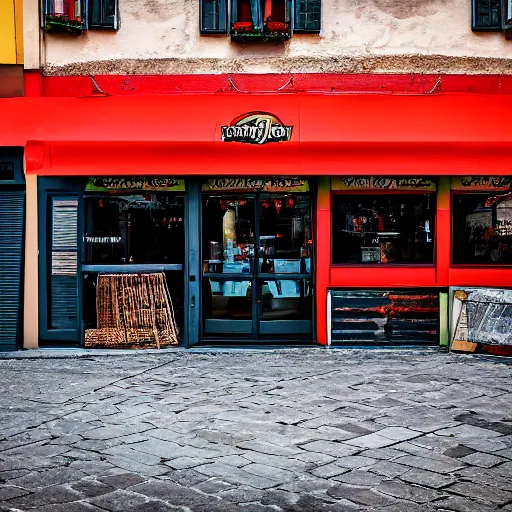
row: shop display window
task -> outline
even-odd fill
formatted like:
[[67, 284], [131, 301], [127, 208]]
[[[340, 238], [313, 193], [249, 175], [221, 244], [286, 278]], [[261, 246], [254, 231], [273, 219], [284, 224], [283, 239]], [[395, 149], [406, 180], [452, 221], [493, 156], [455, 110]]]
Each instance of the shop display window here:
[[434, 260], [434, 238], [435, 198], [433, 194], [342, 194], [333, 196], [333, 230], [332, 260], [334, 264], [431, 264]]
[[163, 264], [184, 263], [184, 198], [173, 194], [150, 193], [148, 194], [111, 195], [94, 195], [85, 198], [84, 262], [90, 264], [142, 264], [159, 263]]
[[241, 196], [210, 196], [203, 199], [203, 254], [204, 272], [223, 273], [252, 273], [255, 256], [255, 238], [254, 199]]
[[265, 196], [261, 198], [259, 268], [261, 273], [292, 274], [311, 274], [312, 245], [311, 220], [311, 196], [297, 195], [283, 195]]
[[488, 265], [505, 264], [512, 264], [512, 194], [495, 192], [472, 194], [454, 194], [453, 199], [453, 264], [484, 264]]
[[[257, 203], [254, 198], [230, 195], [205, 197], [203, 201], [203, 264], [205, 273], [242, 273], [252, 274], [257, 252], [258, 272], [264, 274], [272, 273], [289, 274], [311, 273], [312, 242], [311, 229], [311, 201], [309, 196], [286, 194], [261, 195]], [[255, 251], [257, 223], [258, 227], [259, 249]], [[259, 215], [256, 223], [255, 207], [258, 207]]]
[[309, 337], [312, 332], [312, 287], [311, 280], [313, 252], [311, 198], [309, 194], [280, 192], [254, 192], [203, 195], [202, 215], [203, 223], [202, 237], [203, 272], [202, 303], [203, 331], [205, 335], [239, 337], [279, 337], [294, 336]]
[[269, 280], [262, 282], [260, 293], [260, 318], [263, 320], [300, 320], [311, 319], [312, 312], [311, 293], [311, 284], [309, 280], [305, 279], [299, 280], [283, 279], [285, 280]]

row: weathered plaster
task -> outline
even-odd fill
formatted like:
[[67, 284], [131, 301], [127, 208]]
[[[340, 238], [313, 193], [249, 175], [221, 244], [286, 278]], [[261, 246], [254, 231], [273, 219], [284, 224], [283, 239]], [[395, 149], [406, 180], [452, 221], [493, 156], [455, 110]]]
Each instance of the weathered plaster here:
[[103, 73], [130, 74], [216, 73], [225, 72], [277, 73], [286, 72], [350, 72], [511, 73], [512, 41], [507, 41], [503, 33], [473, 33], [470, 28], [471, 22], [470, 3], [466, 0], [455, 0], [449, 4], [440, 0], [424, 0], [405, 3], [399, 0], [324, 0], [321, 35], [294, 35], [290, 41], [283, 43], [262, 43], [242, 44], [234, 43], [226, 36], [201, 36], [199, 32], [199, 0], [120, 0], [121, 29], [117, 32], [90, 31], [80, 36], [50, 35], [45, 37], [46, 60], [45, 73], [50, 74], [99, 74]]
[[438, 73], [483, 74], [512, 74], [512, 59], [465, 57], [448, 57], [440, 55], [425, 56], [421, 55], [393, 55], [363, 58], [345, 57], [320, 58], [300, 57], [289, 59], [268, 57], [261, 59], [127, 59], [104, 61], [105, 60], [74, 63], [60, 66], [52, 64], [47, 65], [44, 71], [46, 75], [80, 75], [113, 74], [125, 75], [136, 74], [184, 74], [207, 73], [366, 73], [417, 73], [434, 74]]
[[41, 63], [40, 54], [41, 33], [40, 28], [39, 1], [37, 0], [23, 0], [23, 19], [24, 65], [25, 69], [38, 69]]

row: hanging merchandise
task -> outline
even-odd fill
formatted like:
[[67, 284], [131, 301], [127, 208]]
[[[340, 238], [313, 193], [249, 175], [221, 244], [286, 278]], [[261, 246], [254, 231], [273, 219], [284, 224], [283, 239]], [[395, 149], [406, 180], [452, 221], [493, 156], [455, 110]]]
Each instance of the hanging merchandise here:
[[274, 201], [274, 205], [277, 213], [279, 216], [282, 206], [282, 200], [278, 199], [276, 199]]

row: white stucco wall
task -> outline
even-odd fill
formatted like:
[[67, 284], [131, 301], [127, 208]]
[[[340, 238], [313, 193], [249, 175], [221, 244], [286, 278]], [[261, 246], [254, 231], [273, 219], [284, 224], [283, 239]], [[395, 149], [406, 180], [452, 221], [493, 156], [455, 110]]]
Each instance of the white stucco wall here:
[[46, 72], [61, 74], [86, 73], [149, 73], [286, 72], [464, 72], [492, 73], [512, 71], [512, 41], [507, 41], [503, 33], [472, 33], [471, 28], [471, 5], [469, 0], [348, 0], [322, 0], [322, 30], [320, 35], [295, 35], [286, 43], [260, 43], [242, 44], [234, 43], [226, 36], [202, 36], [199, 32], [199, 0], [120, 0], [121, 27], [118, 32], [90, 31], [81, 36], [63, 35], [45, 35]]

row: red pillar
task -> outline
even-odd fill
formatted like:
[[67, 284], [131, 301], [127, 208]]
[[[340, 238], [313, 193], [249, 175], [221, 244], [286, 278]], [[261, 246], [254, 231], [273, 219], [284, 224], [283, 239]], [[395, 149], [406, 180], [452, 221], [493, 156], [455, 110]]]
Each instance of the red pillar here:
[[320, 177], [318, 183], [318, 192], [316, 222], [316, 318], [317, 343], [327, 345], [327, 289], [329, 285], [330, 278], [331, 250], [331, 209], [330, 177]]
[[435, 230], [436, 236], [436, 285], [446, 287], [449, 285], [449, 273], [451, 257], [451, 212], [450, 181], [450, 177], [439, 177], [438, 186], [436, 222]]

